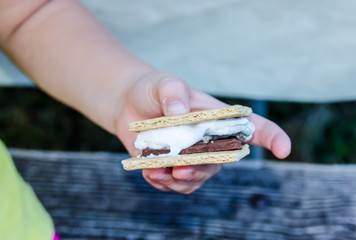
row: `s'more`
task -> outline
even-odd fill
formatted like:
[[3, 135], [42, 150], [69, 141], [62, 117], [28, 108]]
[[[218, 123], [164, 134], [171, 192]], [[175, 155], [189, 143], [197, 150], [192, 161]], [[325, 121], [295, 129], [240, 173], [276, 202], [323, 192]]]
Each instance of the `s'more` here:
[[182, 115], [163, 117], [129, 123], [129, 131], [138, 132], [135, 143], [135, 147], [141, 151], [140, 155], [121, 161], [125, 170], [131, 170], [196, 165], [230, 163], [238, 161], [250, 153], [248, 142], [252, 137], [255, 127], [253, 123], [246, 118], [252, 114], [252, 109], [248, 107], [239, 105], [236, 105], [222, 108], [189, 113]]

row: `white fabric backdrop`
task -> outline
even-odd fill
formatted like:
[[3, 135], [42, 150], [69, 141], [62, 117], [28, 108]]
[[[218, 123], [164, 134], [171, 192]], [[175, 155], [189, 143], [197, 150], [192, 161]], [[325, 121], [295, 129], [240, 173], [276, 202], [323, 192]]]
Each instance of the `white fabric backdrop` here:
[[[295, 1], [273, 0], [182, 0], [178, 1], [164, 0], [82, 0], [125, 46], [140, 57], [162, 70], [176, 73], [194, 86], [204, 91], [215, 95], [273, 100], [304, 101], [336, 101], [356, 99], [356, 1], [344, 0], [305, 0]], [[16, 82], [22, 84], [27, 79], [18, 75], [3, 56], [0, 56], [0, 80], [3, 84]]]

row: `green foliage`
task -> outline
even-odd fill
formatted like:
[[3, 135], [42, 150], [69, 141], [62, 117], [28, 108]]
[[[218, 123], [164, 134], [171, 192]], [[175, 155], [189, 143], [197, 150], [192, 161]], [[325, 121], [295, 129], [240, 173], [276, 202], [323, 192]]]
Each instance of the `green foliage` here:
[[314, 156], [319, 155], [323, 162], [328, 163], [356, 163], [356, 103], [346, 103], [344, 104], [335, 104], [330, 106], [330, 110], [333, 114], [330, 120], [326, 124], [323, 132], [323, 136], [315, 143], [315, 147]]
[[62, 104], [54, 100], [37, 89], [5, 88], [0, 88], [0, 138], [6, 143], [8, 147], [49, 150], [86, 151], [125, 151], [122, 145], [117, 138], [101, 129], [81, 115]]
[[[78, 113], [59, 103], [37, 89], [5, 88], [0, 88], [0, 137], [9, 147], [48, 150], [83, 151], [104, 151], [125, 152], [124, 148], [117, 138], [104, 131]], [[328, 104], [303, 104], [280, 102], [268, 102], [268, 117], [282, 127], [292, 139], [292, 154], [286, 161], [292, 161], [322, 163], [356, 163], [356, 102]], [[222, 100], [230, 104], [237, 104], [252, 105], [249, 101], [239, 99], [223, 98]], [[267, 158], [274, 159], [272, 155], [267, 152]]]
[[289, 159], [293, 161], [321, 163], [335, 164], [340, 163], [356, 163], [356, 102], [343, 102], [345, 103], [321, 104], [306, 104], [284, 103], [269, 103], [270, 114], [270, 118], [280, 124], [292, 139], [292, 153]]

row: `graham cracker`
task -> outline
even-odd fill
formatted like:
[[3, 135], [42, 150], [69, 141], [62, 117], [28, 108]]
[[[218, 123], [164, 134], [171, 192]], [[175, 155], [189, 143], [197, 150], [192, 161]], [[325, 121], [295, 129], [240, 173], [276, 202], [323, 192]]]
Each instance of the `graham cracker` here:
[[172, 167], [192, 165], [218, 164], [235, 162], [248, 155], [250, 152], [248, 144], [245, 144], [241, 150], [215, 152], [202, 153], [181, 155], [177, 156], [167, 157], [158, 157], [160, 156], [149, 158], [135, 157], [121, 161], [125, 170], [130, 170], [147, 169], [168, 167]]
[[130, 123], [129, 127], [129, 131], [139, 132], [142, 131], [156, 129], [166, 127], [178, 126], [179, 125], [196, 123], [204, 121], [221, 119], [239, 117], [246, 117], [252, 115], [252, 109], [249, 107], [238, 105], [226, 107], [224, 108], [216, 109], [194, 112], [182, 115], [173, 116], [156, 118], [147, 120], [134, 122]]

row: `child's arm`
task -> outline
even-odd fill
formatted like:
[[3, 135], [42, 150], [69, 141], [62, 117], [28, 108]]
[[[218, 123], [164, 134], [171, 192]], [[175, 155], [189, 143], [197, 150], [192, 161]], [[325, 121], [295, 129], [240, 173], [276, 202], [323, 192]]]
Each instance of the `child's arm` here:
[[83, 7], [74, 0], [0, 0], [0, 45], [11, 59], [40, 87], [49, 94], [76, 109], [110, 132], [115, 134], [115, 127], [111, 115], [119, 111], [118, 106], [112, 104], [111, 93], [115, 91], [115, 101], [119, 102], [129, 85], [133, 83], [129, 80], [139, 78], [155, 70], [154, 68], [135, 57], [116, 41], [112, 35]]
[[[133, 146], [135, 134], [128, 132], [128, 122], [166, 115], [178, 114], [193, 111], [224, 106], [224, 104], [210, 96], [192, 88], [176, 76], [171, 74], [162, 72], [142, 61], [129, 52], [84, 8], [78, 3], [72, 0], [0, 0], [0, 46], [17, 65], [42, 89], [54, 97], [81, 112], [96, 123], [111, 133], [117, 135], [132, 155], [137, 153]], [[143, 171], [144, 178], [155, 187], [162, 190], [172, 190], [184, 193], [189, 193], [197, 189], [209, 178], [217, 173], [220, 169], [220, 165], [209, 165], [207, 166], [197, 166], [147, 170]], [[290, 141], [287, 135], [275, 124], [255, 114], [252, 119], [256, 126], [256, 131], [251, 143], [263, 146], [271, 150], [278, 158], [285, 158], [290, 152]]]

